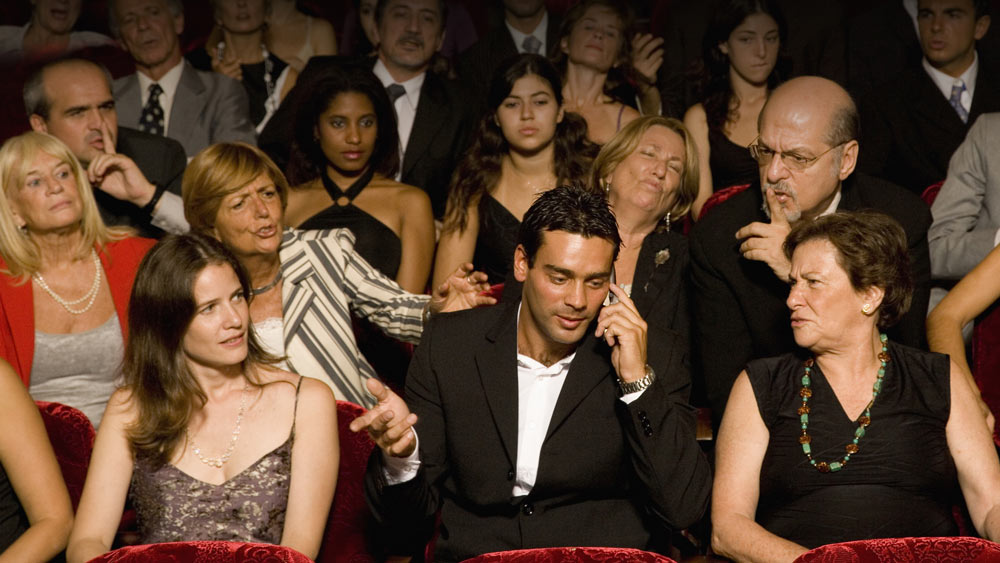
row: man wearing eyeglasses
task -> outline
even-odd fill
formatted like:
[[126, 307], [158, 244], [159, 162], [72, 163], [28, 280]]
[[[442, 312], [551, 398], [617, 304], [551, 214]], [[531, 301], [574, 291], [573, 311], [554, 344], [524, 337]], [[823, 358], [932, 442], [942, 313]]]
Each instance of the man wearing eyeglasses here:
[[696, 224], [691, 236], [694, 326], [694, 356], [705, 385], [716, 428], [733, 382], [749, 359], [781, 355], [795, 349], [787, 307], [789, 264], [781, 248], [792, 224], [837, 211], [869, 209], [883, 212], [900, 222], [907, 234], [915, 289], [911, 309], [889, 333], [890, 338], [911, 346], [924, 347], [924, 326], [929, 290], [930, 268], [927, 233], [932, 218], [926, 205], [915, 195], [895, 185], [873, 177], [853, 173], [861, 148], [857, 140], [860, 127], [857, 109], [849, 94], [836, 83], [819, 77], [801, 77], [789, 81], [772, 92], [758, 120], [758, 138], [748, 147], [759, 166], [759, 186], [753, 186], [718, 205]]

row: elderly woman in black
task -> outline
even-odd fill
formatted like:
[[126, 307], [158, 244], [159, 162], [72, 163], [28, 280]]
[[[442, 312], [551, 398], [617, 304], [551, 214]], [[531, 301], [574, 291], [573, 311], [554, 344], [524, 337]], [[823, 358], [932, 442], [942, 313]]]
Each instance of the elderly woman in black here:
[[959, 484], [977, 532], [990, 539], [1000, 539], [1000, 465], [977, 406], [977, 398], [956, 365], [945, 356], [921, 351], [888, 340], [884, 333], [909, 307], [912, 290], [904, 231], [895, 221], [879, 213], [837, 213], [797, 224], [785, 240], [785, 253], [791, 261], [789, 307], [798, 353], [750, 362], [734, 384], [720, 430], [712, 509], [713, 547], [720, 554], [743, 561], [791, 561], [807, 549], [828, 543], [881, 537], [946, 536], [958, 532], [952, 516], [953, 494]]

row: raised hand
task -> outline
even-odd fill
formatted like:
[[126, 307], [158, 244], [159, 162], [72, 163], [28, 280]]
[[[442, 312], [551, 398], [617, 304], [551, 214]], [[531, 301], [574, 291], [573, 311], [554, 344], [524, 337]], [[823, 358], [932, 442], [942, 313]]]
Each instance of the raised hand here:
[[754, 222], [741, 228], [735, 235], [737, 239], [744, 239], [739, 249], [745, 259], [766, 262], [778, 278], [782, 280], [788, 280], [790, 273], [790, 263], [784, 254], [783, 245], [791, 227], [784, 210], [772, 188], [767, 188], [765, 194], [770, 216], [770, 223]]
[[651, 34], [645, 33], [639, 33], [634, 36], [632, 40], [632, 66], [646, 81], [650, 85], [656, 82], [657, 72], [662, 64], [664, 52], [663, 47], [664, 40]]
[[155, 193], [157, 187], [148, 181], [135, 163], [129, 157], [116, 153], [115, 146], [115, 140], [106, 121], [101, 122], [101, 132], [103, 140], [103, 152], [92, 160], [88, 166], [87, 171], [88, 180], [95, 186], [117, 199], [127, 201], [141, 207], [150, 201]]
[[386, 455], [403, 458], [410, 456], [416, 447], [415, 435], [411, 428], [417, 421], [417, 415], [410, 412], [404, 401], [397, 395], [373, 377], [366, 382], [367, 389], [379, 400], [376, 405], [350, 423], [349, 427], [352, 432], [366, 431], [371, 438]]
[[472, 263], [465, 263], [458, 268], [446, 281], [434, 289], [429, 306], [432, 313], [449, 312], [493, 304], [497, 302], [495, 298], [482, 294], [490, 289], [487, 275], [482, 272], [474, 272]]
[[603, 307], [599, 313], [595, 336], [604, 339], [611, 348], [611, 356], [612, 364], [621, 380], [627, 382], [636, 381], [645, 376], [647, 359], [647, 325], [638, 312], [634, 303], [619, 285], [611, 283], [610, 288], [613, 295], [619, 299], [616, 303]]

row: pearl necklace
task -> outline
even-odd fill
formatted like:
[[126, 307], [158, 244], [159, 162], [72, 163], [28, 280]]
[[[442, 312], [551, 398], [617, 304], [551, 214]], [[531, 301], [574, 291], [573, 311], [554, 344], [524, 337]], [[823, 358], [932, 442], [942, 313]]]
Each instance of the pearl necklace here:
[[806, 457], [815, 468], [822, 473], [836, 472], [844, 467], [852, 455], [858, 452], [860, 439], [864, 437], [871, 420], [871, 409], [875, 400], [880, 392], [886, 366], [890, 359], [887, 349], [887, 335], [883, 333], [879, 336], [882, 346], [881, 351], [877, 356], [880, 362], [876, 380], [873, 386], [872, 398], [865, 408], [863, 414], [857, 419], [858, 427], [855, 431], [853, 441], [845, 446], [846, 454], [838, 461], [829, 462], [817, 461], [811, 456], [811, 437], [808, 433], [809, 416], [810, 408], [807, 403], [812, 395], [810, 375], [814, 361], [813, 357], [808, 359], [804, 362], [805, 372], [801, 380], [802, 386], [800, 393], [803, 402], [797, 411], [800, 417], [802, 433], [798, 440]]
[[[91, 253], [95, 269], [94, 279], [90, 290], [80, 298], [72, 301], [63, 298], [50, 288], [40, 273], [34, 273], [32, 277], [39, 287], [47, 293], [70, 314], [79, 315], [84, 313], [91, 309], [96, 300], [101, 284], [101, 265], [97, 254], [92, 248]], [[84, 302], [87, 301], [86, 305], [81, 309], [75, 309], [71, 307]]]
[[224, 464], [228, 462], [235, 450], [241, 430], [241, 423], [245, 413], [249, 386], [249, 382], [245, 382], [242, 394], [240, 406], [229, 446], [226, 449], [223, 454], [217, 457], [206, 457], [201, 453], [201, 449], [197, 445], [187, 429], [185, 429], [185, 436], [191, 447], [192, 451], [201, 462], [212, 467], [221, 468]]

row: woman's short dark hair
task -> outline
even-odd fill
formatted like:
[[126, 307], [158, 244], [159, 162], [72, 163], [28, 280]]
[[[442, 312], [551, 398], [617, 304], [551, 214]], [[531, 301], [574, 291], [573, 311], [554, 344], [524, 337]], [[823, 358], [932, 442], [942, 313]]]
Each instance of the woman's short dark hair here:
[[784, 245], [785, 256], [790, 260], [796, 248], [803, 243], [813, 240], [827, 240], [837, 249], [837, 262], [846, 273], [854, 289], [859, 292], [874, 286], [884, 290], [883, 300], [879, 308], [877, 325], [881, 329], [886, 329], [894, 325], [910, 308], [914, 286], [910, 265], [906, 235], [901, 225], [894, 219], [884, 214], [872, 211], [840, 212], [820, 217], [812, 221], [798, 221], [786, 238]]
[[399, 169], [399, 141], [395, 111], [384, 86], [370, 69], [358, 64], [344, 62], [331, 69], [320, 81], [315, 84], [303, 104], [296, 113], [293, 144], [287, 174], [291, 185], [295, 186], [318, 177], [326, 171], [327, 159], [322, 150], [316, 131], [320, 117], [340, 94], [357, 93], [369, 98], [376, 116], [377, 124], [375, 145], [368, 164], [378, 173], [389, 178], [394, 177]]
[[[530, 75], [539, 76], [552, 90], [558, 107], [562, 106], [562, 82], [553, 64], [540, 55], [524, 54], [505, 59], [493, 74], [487, 98], [488, 106], [481, 119], [475, 137], [452, 177], [448, 201], [448, 213], [445, 219], [444, 231], [463, 231], [467, 225], [467, 207], [495, 188], [500, 179], [502, 158], [511, 150], [496, 119], [496, 111], [510, 94], [517, 80]], [[585, 180], [598, 147], [586, 139], [587, 127], [585, 120], [576, 113], [565, 112], [562, 121], [557, 124], [554, 139], [554, 170], [559, 182], [570, 183]]]
[[542, 243], [543, 232], [561, 231], [589, 238], [594, 237], [604, 239], [614, 246], [612, 262], [617, 258], [621, 244], [621, 240], [616, 219], [607, 201], [601, 192], [574, 185], [564, 185], [545, 192], [538, 197], [525, 214], [518, 232], [518, 244], [524, 248], [529, 267], [533, 266], [535, 256]]
[[[156, 464], [167, 463], [183, 436], [192, 412], [206, 403], [206, 394], [188, 368], [183, 350], [183, 339], [196, 313], [194, 286], [199, 275], [208, 265], [227, 265], [234, 270], [247, 302], [252, 298], [249, 277], [240, 262], [217, 240], [202, 233], [164, 236], [144, 257], [136, 275], [129, 303], [128, 337], [122, 369], [123, 385], [137, 409], [136, 421], [127, 431], [134, 454], [148, 457]], [[245, 375], [252, 384], [259, 385], [253, 366], [261, 364], [273, 364], [279, 361], [263, 350], [252, 329], [247, 327], [248, 354], [243, 363]]]
[[768, 89], [773, 89], [789, 74], [789, 60], [784, 54], [788, 32], [786, 22], [779, 7], [772, 0], [728, 0], [716, 11], [703, 37], [701, 59], [695, 62], [690, 72], [696, 85], [696, 95], [703, 105], [708, 126], [711, 130], [720, 131], [736, 114], [739, 105], [733, 105], [733, 91], [730, 79], [730, 61], [728, 55], [724, 54], [719, 47], [746, 18], [754, 14], [761, 13], [771, 16], [777, 24], [780, 41], [778, 60], [768, 79]]

